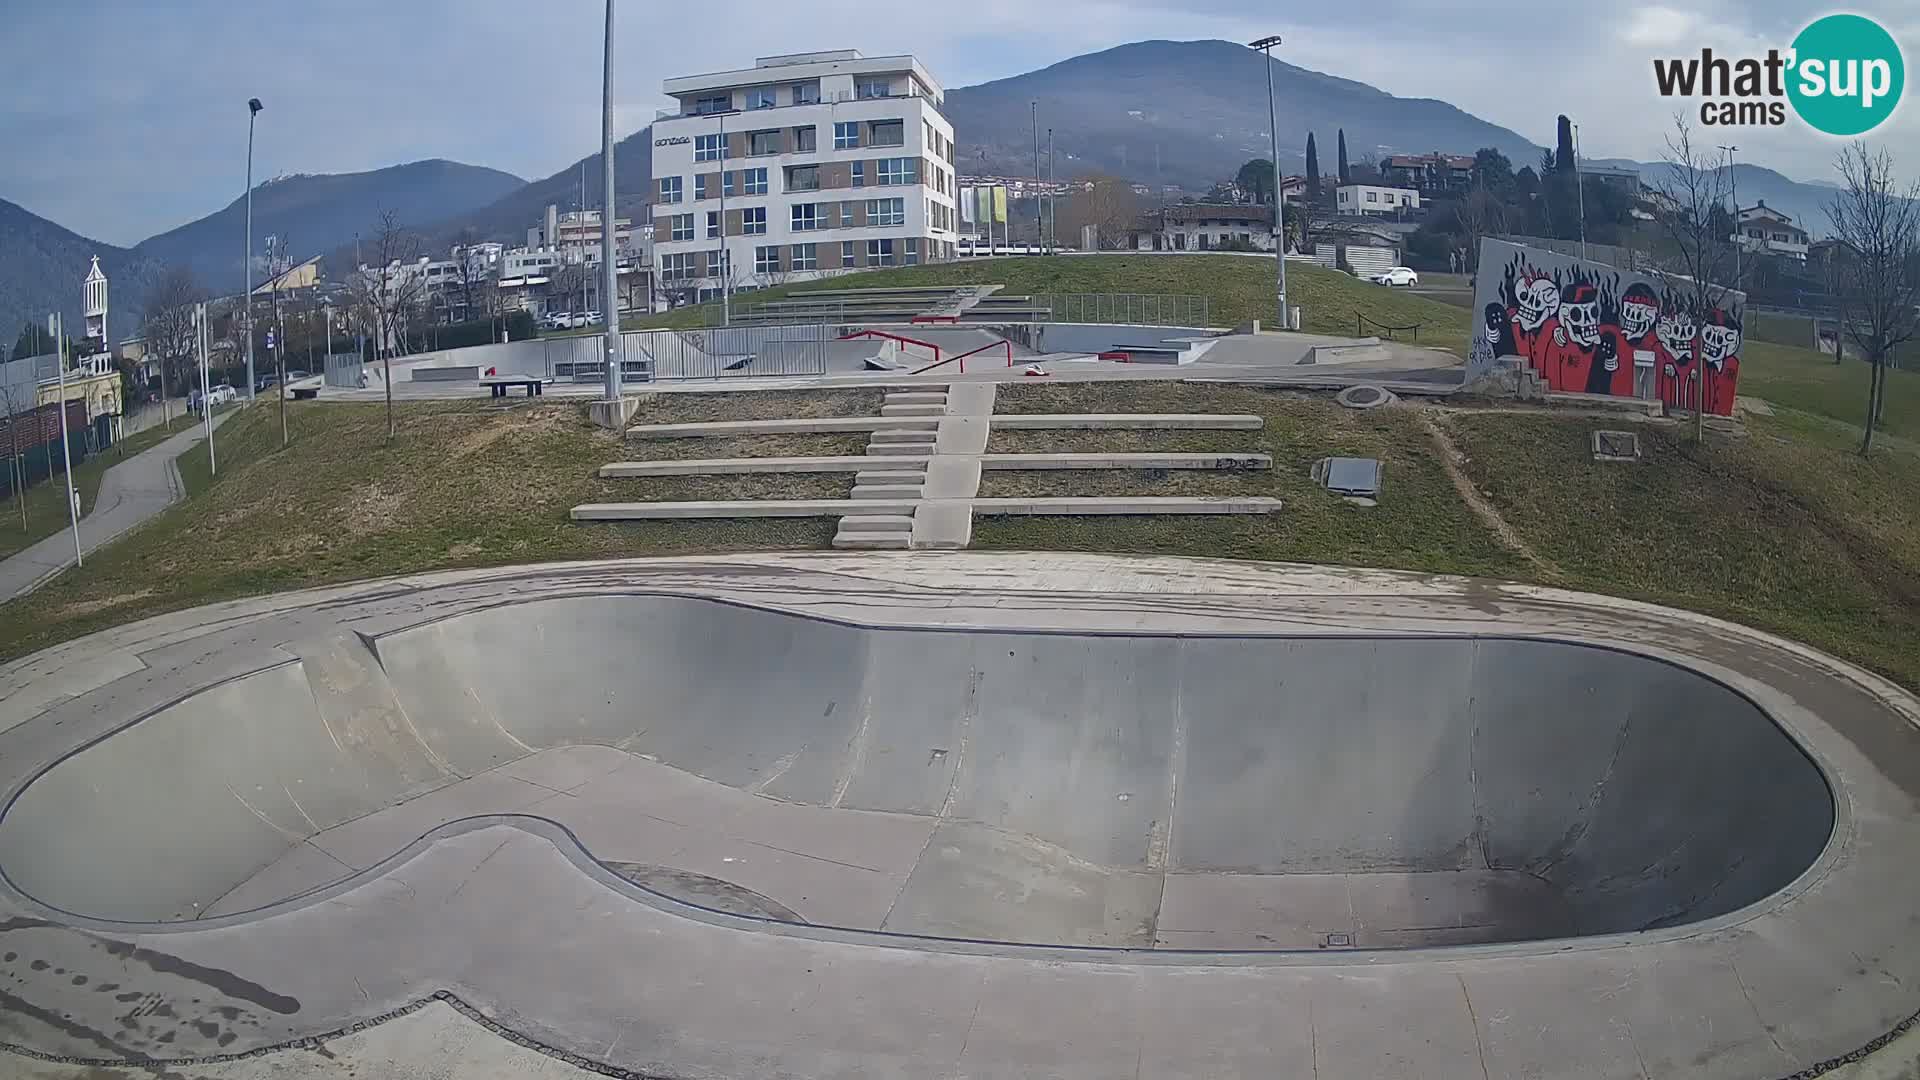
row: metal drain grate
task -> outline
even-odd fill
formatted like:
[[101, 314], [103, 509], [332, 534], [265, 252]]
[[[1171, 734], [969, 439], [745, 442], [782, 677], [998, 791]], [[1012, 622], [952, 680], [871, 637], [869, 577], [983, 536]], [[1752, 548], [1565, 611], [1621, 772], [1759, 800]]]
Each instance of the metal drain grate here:
[[1333, 457], [1325, 459], [1315, 465], [1314, 476], [1330, 491], [1341, 495], [1372, 498], [1379, 493], [1381, 468], [1378, 459], [1364, 458]]
[[1322, 948], [1353, 948], [1353, 935], [1349, 932], [1332, 932], [1325, 935]]
[[1631, 462], [1640, 460], [1640, 448], [1637, 434], [1631, 432], [1596, 430], [1592, 434], [1592, 454], [1595, 460]]

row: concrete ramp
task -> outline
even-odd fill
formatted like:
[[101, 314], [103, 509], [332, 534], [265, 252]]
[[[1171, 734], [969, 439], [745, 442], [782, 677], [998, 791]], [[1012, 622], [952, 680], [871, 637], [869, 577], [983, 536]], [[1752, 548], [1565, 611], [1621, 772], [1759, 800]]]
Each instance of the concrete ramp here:
[[1819, 771], [1766, 714], [1725, 686], [1677, 666], [1606, 648], [1498, 637], [1199, 637], [868, 629], [713, 601], [617, 594], [503, 604], [363, 641], [352, 634], [298, 645], [298, 660], [210, 687], [56, 763], [0, 817], [0, 866], [20, 889], [68, 912], [133, 921], [174, 921], [293, 898], [374, 864], [432, 830], [477, 814], [522, 812], [564, 823], [597, 858], [744, 897], [803, 921], [859, 928], [1040, 943], [1203, 949], [1321, 948], [1331, 934], [1385, 948], [1632, 932], [1723, 915], [1780, 889], [1810, 865], [1830, 836], [1835, 805]]

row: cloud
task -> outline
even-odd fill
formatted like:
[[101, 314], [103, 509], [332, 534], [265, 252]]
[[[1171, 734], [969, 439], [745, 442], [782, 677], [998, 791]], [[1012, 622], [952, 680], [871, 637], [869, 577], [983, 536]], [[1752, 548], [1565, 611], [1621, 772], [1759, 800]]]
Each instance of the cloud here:
[[[0, 144], [12, 150], [0, 194], [100, 240], [127, 244], [217, 209], [245, 191], [246, 98], [265, 100], [257, 134], [255, 180], [284, 173], [353, 171], [440, 156], [539, 178], [598, 148], [601, 0], [557, 0], [541, 8], [512, 0], [341, 0], [307, 6], [242, 0], [97, 0], [85, 5], [42, 4], [9, 14], [9, 41], [59, 43], [59, 47], [11, 50], [8, 93], [0, 102]], [[1442, 99], [1545, 144], [1562, 111], [1578, 119], [1589, 155], [1656, 158], [1674, 106], [1654, 93], [1651, 57], [1710, 44], [1718, 51], [1784, 45], [1807, 16], [1804, 0], [1711, 0], [1626, 11], [1607, 5], [1540, 5], [1537, 0], [1373, 0], [1362, 23], [1343, 5], [1273, 5], [1260, 0], [977, 0], [956, 20], [953, 9], [880, 0], [744, 0], [730, 8], [719, 32], [693, 34], [655, 5], [621, 0], [617, 13], [616, 107], [622, 136], [654, 118], [663, 77], [750, 66], [755, 56], [823, 47], [916, 53], [948, 88], [1004, 77], [1132, 40], [1170, 36], [1240, 40], [1280, 32], [1280, 59], [1408, 96]], [[1743, 157], [1797, 176], [1826, 176], [1835, 146], [1797, 126], [1742, 132]], [[1865, 0], [1849, 6], [1888, 21], [1909, 41], [1919, 30], [1908, 0]], [[1910, 103], [1878, 140], [1896, 148], [1920, 146], [1920, 109]], [[113, 58], [111, 63], [74, 65], [76, 56]]]

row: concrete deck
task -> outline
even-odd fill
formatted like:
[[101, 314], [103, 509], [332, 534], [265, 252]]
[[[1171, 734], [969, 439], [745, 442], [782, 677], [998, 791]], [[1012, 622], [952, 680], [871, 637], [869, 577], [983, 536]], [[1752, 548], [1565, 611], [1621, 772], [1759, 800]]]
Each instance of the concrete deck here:
[[[993, 471], [1077, 470], [1138, 470], [1155, 469], [1221, 471], [1270, 470], [1271, 455], [1251, 453], [1118, 452], [1114, 453], [1042, 453], [978, 455], [982, 469]], [[602, 466], [599, 475], [604, 479], [762, 473], [815, 473], [860, 472], [872, 468], [872, 458], [864, 456], [834, 457], [784, 457], [618, 462]], [[902, 458], [924, 466], [929, 458]]]
[[[1886, 1041], [1920, 1009], [1920, 701], [1876, 677], [1793, 643], [1704, 617], [1556, 590], [1368, 571], [1075, 555], [735, 555], [450, 572], [226, 603], [113, 629], [0, 668], [0, 1040], [20, 1051], [125, 1069], [331, 1041], [438, 996], [552, 1054], [627, 1076], [1056, 1076], [1779, 1077], [1817, 1074]], [[1445, 924], [1499, 932], [1445, 948], [1382, 934]], [[1345, 913], [1358, 949], [1297, 948]], [[499, 1040], [494, 1072], [510, 1072], [523, 1047]], [[1265, 933], [1260, 952], [1221, 951]], [[1527, 872], [1509, 888], [1485, 869]]]

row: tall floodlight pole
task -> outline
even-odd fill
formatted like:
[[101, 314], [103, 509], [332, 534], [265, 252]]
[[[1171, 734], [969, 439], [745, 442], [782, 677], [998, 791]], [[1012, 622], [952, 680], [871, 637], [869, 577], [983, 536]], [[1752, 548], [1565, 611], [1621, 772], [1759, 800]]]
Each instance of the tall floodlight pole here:
[[215, 453], [211, 405], [208, 399], [210, 388], [210, 330], [207, 306], [203, 301], [197, 305], [195, 310], [196, 346], [199, 362], [202, 395], [201, 399], [209, 456], [209, 476], [217, 475], [217, 463]]
[[1282, 43], [1281, 35], [1272, 35], [1255, 40], [1248, 45], [1262, 52], [1266, 72], [1272, 164], [1273, 232], [1277, 269], [1277, 302], [1280, 328], [1292, 329], [1286, 294], [1285, 240], [1282, 207], [1279, 188], [1277, 137], [1277, 114], [1273, 86], [1271, 48]]
[[[718, 117], [721, 167], [718, 178], [720, 190], [719, 196], [720, 232], [719, 267], [717, 271], [722, 281], [723, 326], [731, 326], [730, 302], [731, 288], [730, 259], [728, 255], [726, 227], [726, 203], [728, 151], [726, 134], [724, 129], [725, 117], [724, 111]], [[732, 108], [730, 95], [728, 105]]]
[[620, 355], [621, 346], [615, 254], [614, 194], [615, 190], [613, 90], [613, 70], [614, 0], [606, 0], [603, 66], [603, 164], [604, 202], [602, 237], [604, 280], [605, 351], [604, 378], [605, 401], [619, 401], [622, 375]]
[[1734, 155], [1740, 148], [1736, 145], [1722, 145], [1717, 148], [1725, 153], [1727, 162], [1730, 198], [1732, 202], [1732, 215], [1734, 250], [1734, 278], [1736, 285], [1740, 278], [1742, 248], [1744, 244], [1741, 233], [1741, 224], [1738, 217], [1739, 212], [1737, 194], [1737, 173], [1734, 167]]
[[1047, 250], [1050, 255], [1057, 252], [1057, 208], [1055, 203], [1056, 179], [1053, 133], [1051, 126], [1047, 132], [1047, 191], [1046, 195], [1047, 217]]
[[1584, 211], [1584, 184], [1580, 164], [1579, 124], [1570, 124], [1573, 141], [1573, 162], [1575, 174], [1581, 251], [1580, 257], [1584, 262], [1587, 258], [1587, 232]]
[[1036, 233], [1035, 240], [1036, 248], [1044, 236], [1043, 207], [1040, 190], [1042, 178], [1040, 167], [1040, 142], [1037, 121], [1037, 100], [1030, 102], [1030, 118], [1033, 140], [1033, 161], [1034, 195], [1036, 218]]
[[245, 256], [245, 290], [242, 298], [245, 312], [246, 352], [248, 396], [250, 401], [254, 399], [256, 377], [253, 339], [251, 262], [252, 258], [252, 202], [253, 192], [252, 175], [255, 117], [264, 108], [259, 98], [250, 98], [248, 102], [249, 112], [249, 128], [247, 164], [246, 221]]
[[76, 558], [76, 567], [82, 566], [82, 549], [78, 525], [79, 501], [73, 484], [72, 471], [71, 447], [67, 424], [67, 402], [65, 394], [65, 384], [66, 350], [63, 318], [58, 312], [49, 316], [49, 327], [53, 334], [56, 347], [56, 362], [59, 385], [59, 410], [62, 442], [65, 466], [65, 479]]

